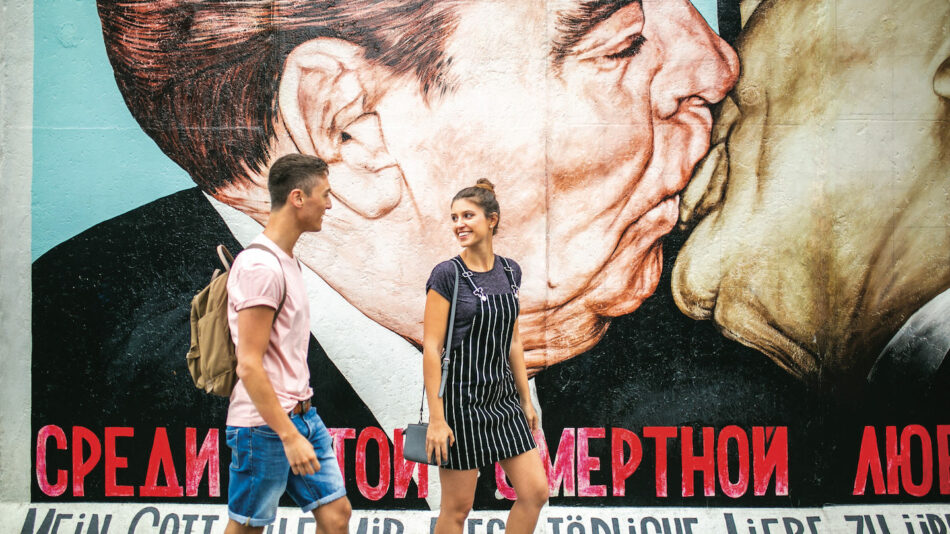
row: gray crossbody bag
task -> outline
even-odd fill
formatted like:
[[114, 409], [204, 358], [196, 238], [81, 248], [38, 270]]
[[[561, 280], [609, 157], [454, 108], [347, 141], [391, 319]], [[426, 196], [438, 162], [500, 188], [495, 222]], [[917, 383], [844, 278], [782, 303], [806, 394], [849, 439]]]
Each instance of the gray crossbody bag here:
[[[419, 463], [425, 463], [431, 465], [437, 465], [433, 458], [426, 457], [426, 438], [428, 427], [428, 423], [423, 422], [423, 410], [425, 402], [425, 387], [423, 387], [422, 399], [420, 403], [419, 419], [418, 423], [409, 424], [405, 431], [403, 455], [405, 459]], [[442, 354], [442, 372], [438, 396], [443, 398], [447, 379], [451, 344], [454, 327], [455, 313], [459, 282], [458, 268], [453, 261], [455, 272], [455, 280], [449, 315], [447, 332]], [[446, 465], [449, 461], [445, 457], [441, 465]]]

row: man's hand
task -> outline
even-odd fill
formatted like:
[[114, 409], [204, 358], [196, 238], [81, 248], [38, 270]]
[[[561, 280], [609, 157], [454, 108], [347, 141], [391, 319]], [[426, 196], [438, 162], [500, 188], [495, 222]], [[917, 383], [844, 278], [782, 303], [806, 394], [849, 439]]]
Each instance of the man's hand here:
[[293, 473], [296, 475], [306, 474], [311, 475], [319, 471], [321, 467], [312, 445], [303, 435], [298, 432], [294, 432], [287, 440], [283, 441], [284, 450]]

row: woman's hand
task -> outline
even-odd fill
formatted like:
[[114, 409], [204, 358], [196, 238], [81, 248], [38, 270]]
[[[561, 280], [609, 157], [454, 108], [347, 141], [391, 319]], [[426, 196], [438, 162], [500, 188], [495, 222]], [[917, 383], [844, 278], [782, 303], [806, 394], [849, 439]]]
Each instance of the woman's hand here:
[[527, 420], [530, 430], [533, 432], [539, 429], [539, 418], [532, 403], [528, 400], [521, 403], [523, 411]]
[[448, 459], [448, 448], [455, 443], [454, 433], [443, 418], [442, 420], [431, 420], [428, 426], [426, 440], [426, 455], [430, 460], [434, 458], [436, 465], [442, 465], [443, 461]]

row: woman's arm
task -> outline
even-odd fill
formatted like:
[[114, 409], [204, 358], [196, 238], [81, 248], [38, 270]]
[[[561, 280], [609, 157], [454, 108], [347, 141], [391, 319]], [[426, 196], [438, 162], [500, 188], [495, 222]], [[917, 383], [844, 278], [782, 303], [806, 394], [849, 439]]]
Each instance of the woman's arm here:
[[539, 420], [531, 400], [530, 392], [523, 351], [523, 347], [519, 331], [518, 320], [516, 319], [514, 324], [509, 359], [516, 387], [519, 393], [521, 405], [530, 428], [533, 432], [539, 428]]
[[436, 464], [440, 464], [448, 455], [448, 448], [455, 440], [453, 432], [445, 420], [443, 402], [438, 396], [441, 379], [441, 355], [444, 344], [450, 307], [450, 302], [432, 288], [427, 294], [424, 316], [423, 349], [423, 370], [426, 395], [428, 402], [430, 420], [426, 440], [426, 453], [429, 458], [435, 457]]

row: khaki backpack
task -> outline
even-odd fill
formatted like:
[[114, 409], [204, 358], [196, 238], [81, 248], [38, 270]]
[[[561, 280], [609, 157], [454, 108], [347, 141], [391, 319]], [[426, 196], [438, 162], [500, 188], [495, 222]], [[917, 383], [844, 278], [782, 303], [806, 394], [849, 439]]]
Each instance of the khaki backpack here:
[[[190, 314], [191, 342], [186, 358], [188, 369], [196, 387], [214, 395], [229, 397], [238, 379], [236, 371], [237, 362], [235, 349], [231, 336], [227, 314], [228, 300], [227, 281], [233, 257], [224, 245], [217, 245], [217, 253], [224, 269], [215, 269], [210, 283], [192, 299]], [[283, 307], [286, 296], [286, 277], [284, 283], [285, 290], [274, 316], [274, 322]], [[247, 249], [255, 248], [264, 250], [278, 258], [269, 248], [253, 242]]]

